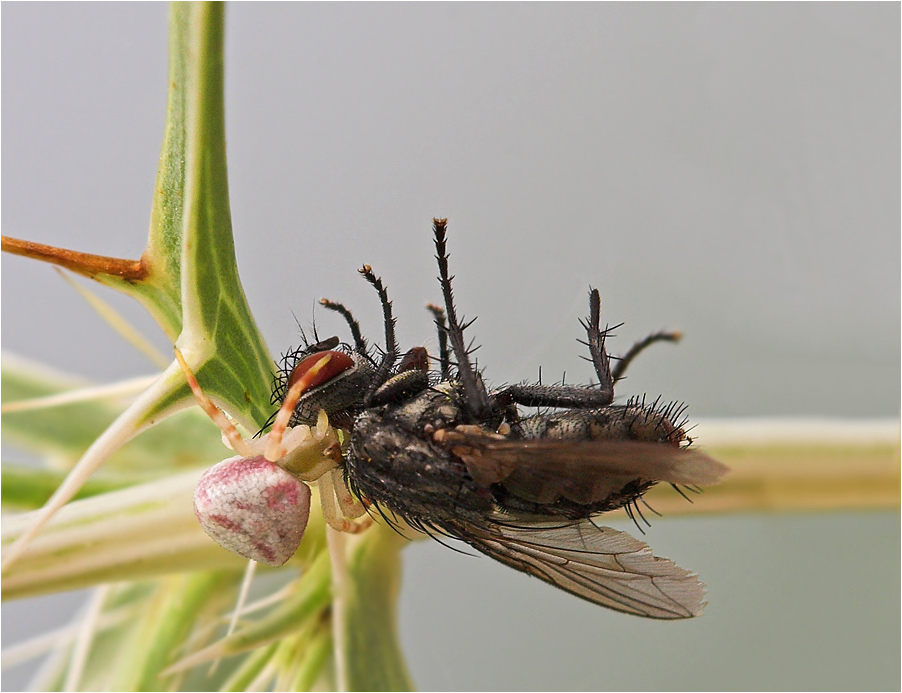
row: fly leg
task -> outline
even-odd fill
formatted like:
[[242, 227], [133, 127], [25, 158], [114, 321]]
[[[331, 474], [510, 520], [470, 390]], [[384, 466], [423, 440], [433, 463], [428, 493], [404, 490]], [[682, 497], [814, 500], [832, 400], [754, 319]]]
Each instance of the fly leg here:
[[510, 402], [529, 407], [546, 407], [580, 409], [595, 409], [607, 406], [611, 403], [612, 399], [605, 391], [577, 386], [559, 385], [544, 385], [514, 384], [506, 387], [493, 395], [496, 402], [501, 403]]
[[428, 370], [412, 369], [403, 371], [393, 376], [376, 390], [370, 399], [368, 406], [377, 406], [397, 402], [402, 402], [421, 393], [428, 388], [429, 384]]
[[402, 358], [398, 366], [397, 373], [380, 385], [369, 399], [368, 406], [376, 406], [404, 401], [421, 393], [429, 386], [429, 356], [427, 350], [423, 347], [413, 347]]
[[460, 380], [463, 387], [466, 412], [473, 421], [483, 421], [491, 413], [492, 403], [481, 379], [476, 371], [470, 364], [469, 353], [464, 341], [463, 332], [470, 323], [460, 323], [455, 310], [448, 264], [448, 255], [446, 247], [446, 237], [447, 219], [433, 219], [433, 226], [436, 255], [440, 273], [439, 279], [444, 299], [448, 324], [447, 332], [453, 355], [457, 362]]
[[372, 384], [366, 394], [365, 401], [367, 405], [378, 388], [387, 381], [397, 358], [399, 349], [397, 343], [394, 330], [396, 321], [392, 314], [392, 304], [388, 297], [387, 292], [380, 278], [375, 276], [370, 265], [364, 265], [359, 271], [376, 290], [379, 296], [383, 311], [385, 335], [385, 351], [381, 362], [378, 367]]
[[[353, 337], [355, 346], [355, 351], [362, 356], [367, 357], [367, 344], [365, 339], [362, 334], [359, 322], [354, 318], [349, 309], [342, 304], [325, 298], [321, 298], [319, 303], [328, 309], [338, 313], [344, 318], [348, 325]], [[333, 349], [336, 347], [332, 346], [327, 349]]]
[[614, 380], [610, 365], [610, 359], [605, 348], [605, 341], [610, 329], [600, 329], [600, 311], [601, 305], [600, 294], [596, 289], [592, 289], [589, 296], [590, 314], [586, 320], [579, 320], [587, 332], [587, 342], [592, 362], [599, 380], [598, 386], [591, 388], [563, 385], [520, 384], [510, 385], [494, 395], [496, 401], [505, 406], [509, 402], [532, 407], [544, 406], [561, 408], [594, 409], [605, 407], [612, 403], [614, 396], [613, 386]]
[[601, 397], [608, 399], [603, 406], [610, 404], [613, 400], [614, 394], [613, 389], [614, 379], [611, 372], [610, 359], [605, 349], [605, 340], [610, 330], [606, 327], [605, 331], [600, 329], [600, 316], [601, 302], [600, 295], [597, 289], [590, 289], [589, 299], [590, 309], [590, 314], [587, 320], [580, 321], [587, 333], [588, 345], [592, 362], [599, 380], [597, 391]]
[[678, 342], [682, 337], [682, 333], [677, 330], [672, 331], [661, 331], [654, 333], [635, 343], [624, 356], [620, 357], [612, 372], [612, 377], [615, 382], [623, 378], [625, 372], [628, 366], [639, 353], [655, 342], [663, 341]]
[[434, 304], [427, 304], [427, 308], [433, 315], [435, 324], [438, 332], [439, 354], [440, 372], [441, 380], [445, 381], [450, 379], [450, 361], [448, 347], [448, 330], [445, 316], [445, 312], [441, 307]]

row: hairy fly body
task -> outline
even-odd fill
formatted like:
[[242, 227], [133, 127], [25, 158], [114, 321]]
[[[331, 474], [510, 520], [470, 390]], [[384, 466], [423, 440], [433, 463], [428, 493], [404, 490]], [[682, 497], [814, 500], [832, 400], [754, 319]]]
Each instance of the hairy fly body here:
[[[590, 291], [590, 315], [583, 324], [598, 383], [592, 386], [517, 384], [489, 390], [472, 364], [453, 301], [445, 240], [446, 220], [434, 220], [434, 234], [445, 310], [430, 305], [439, 329], [439, 374], [430, 376], [426, 351], [418, 346], [399, 360], [391, 306], [386, 290], [368, 266], [361, 271], [379, 293], [385, 324], [385, 349], [370, 352], [356, 321], [343, 305], [324, 300], [322, 304], [346, 317], [355, 345], [340, 345], [337, 338], [311, 344], [288, 354], [275, 386], [274, 401], [283, 399], [290, 386], [325, 354], [332, 354], [324, 384], [305, 392], [296, 406], [291, 424], [312, 422], [323, 409], [334, 425], [351, 431], [342, 453], [345, 484], [364, 504], [391, 523], [401, 521], [422, 531], [456, 538], [499, 561], [592, 602], [628, 613], [663, 619], [689, 618], [702, 613], [704, 590], [697, 577], [668, 560], [653, 556], [648, 546], [625, 533], [593, 524], [594, 515], [623, 507], [631, 514], [644, 493], [658, 481], [691, 488], [719, 481], [727, 468], [689, 445], [682, 408], [637, 400], [614, 405], [614, 384], [637, 353], [655, 341], [676, 339], [673, 333], [656, 333], [639, 343], [612, 367], [604, 344], [609, 330], [600, 328], [600, 296], [597, 290]], [[524, 415], [520, 408], [539, 409]]]

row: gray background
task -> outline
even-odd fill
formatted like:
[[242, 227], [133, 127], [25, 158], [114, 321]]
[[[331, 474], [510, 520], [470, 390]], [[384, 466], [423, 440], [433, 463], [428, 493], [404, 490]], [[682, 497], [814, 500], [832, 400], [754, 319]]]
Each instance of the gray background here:
[[[252, 308], [274, 354], [299, 341], [293, 316], [308, 325], [320, 295], [352, 305], [369, 335], [381, 334], [377, 300], [355, 270], [366, 261], [384, 278], [394, 302], [401, 346], [436, 343], [424, 302], [437, 300], [430, 217], [448, 216], [457, 305], [476, 322], [479, 362], [495, 383], [543, 376], [586, 382], [592, 375], [576, 340], [589, 284], [602, 290], [604, 320], [626, 323], [612, 344], [616, 352], [653, 329], [679, 326], [687, 335], [679, 347], [663, 345], [643, 357], [618, 392], [687, 400], [692, 416], [898, 417], [900, 399], [899, 4], [285, 5], [231, 5], [227, 21], [227, 117], [231, 198], [239, 267]], [[899, 522], [897, 513], [761, 516], [657, 521], [647, 538], [656, 551], [696, 570], [710, 586], [708, 613], [696, 621], [663, 625], [597, 609], [486, 559], [471, 559], [424, 541], [407, 550], [400, 628], [414, 678], [422, 689], [675, 689], [899, 688]], [[2, 233], [90, 252], [137, 258], [143, 248], [165, 109], [167, 8], [161, 4], [2, 4]], [[3, 256], [3, 347], [102, 381], [151, 372], [148, 363], [117, 337], [50, 268]], [[66, 613], [58, 596], [53, 601], [13, 603], [4, 607], [4, 645]], [[164, 350], [170, 348], [150, 320], [124, 298], [103, 293]], [[333, 316], [316, 312], [322, 334], [343, 330]], [[22, 686], [24, 667], [6, 673], [4, 689]]]

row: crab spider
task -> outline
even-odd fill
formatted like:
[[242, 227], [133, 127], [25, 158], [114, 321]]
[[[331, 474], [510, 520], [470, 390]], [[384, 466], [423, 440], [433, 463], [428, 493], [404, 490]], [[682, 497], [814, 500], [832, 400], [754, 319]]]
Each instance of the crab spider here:
[[176, 347], [175, 356], [199, 405], [222, 432], [224, 443], [238, 455], [220, 462], [203, 475], [195, 490], [195, 512], [204, 530], [223, 547], [250, 559], [276, 566], [284, 564], [297, 550], [309, 515], [311, 485], [317, 486], [324, 518], [330, 527], [342, 532], [357, 533], [373, 523], [362, 503], [352, 496], [344, 483], [340, 442], [325, 413], [321, 411], [315, 426], [288, 426], [297, 402], [306, 391], [333, 377], [337, 364], [329, 364], [337, 356], [334, 352], [316, 354], [308, 358], [292, 383], [268, 433], [258, 439], [245, 439], [221, 410], [206, 396], [180, 350]]

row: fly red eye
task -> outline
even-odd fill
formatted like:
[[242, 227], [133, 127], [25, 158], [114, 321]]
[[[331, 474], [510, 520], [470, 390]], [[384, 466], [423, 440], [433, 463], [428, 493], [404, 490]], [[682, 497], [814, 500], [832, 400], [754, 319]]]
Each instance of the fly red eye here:
[[429, 364], [429, 359], [427, 350], [423, 347], [414, 347], [407, 352], [402, 359], [398, 368], [399, 372], [411, 370], [428, 370]]
[[308, 389], [319, 386], [331, 380], [340, 374], [355, 367], [354, 361], [346, 353], [335, 351], [322, 351], [307, 357], [293, 367], [288, 383], [288, 389], [311, 369], [315, 365], [326, 356], [331, 356], [331, 359], [320, 372], [315, 375]]

